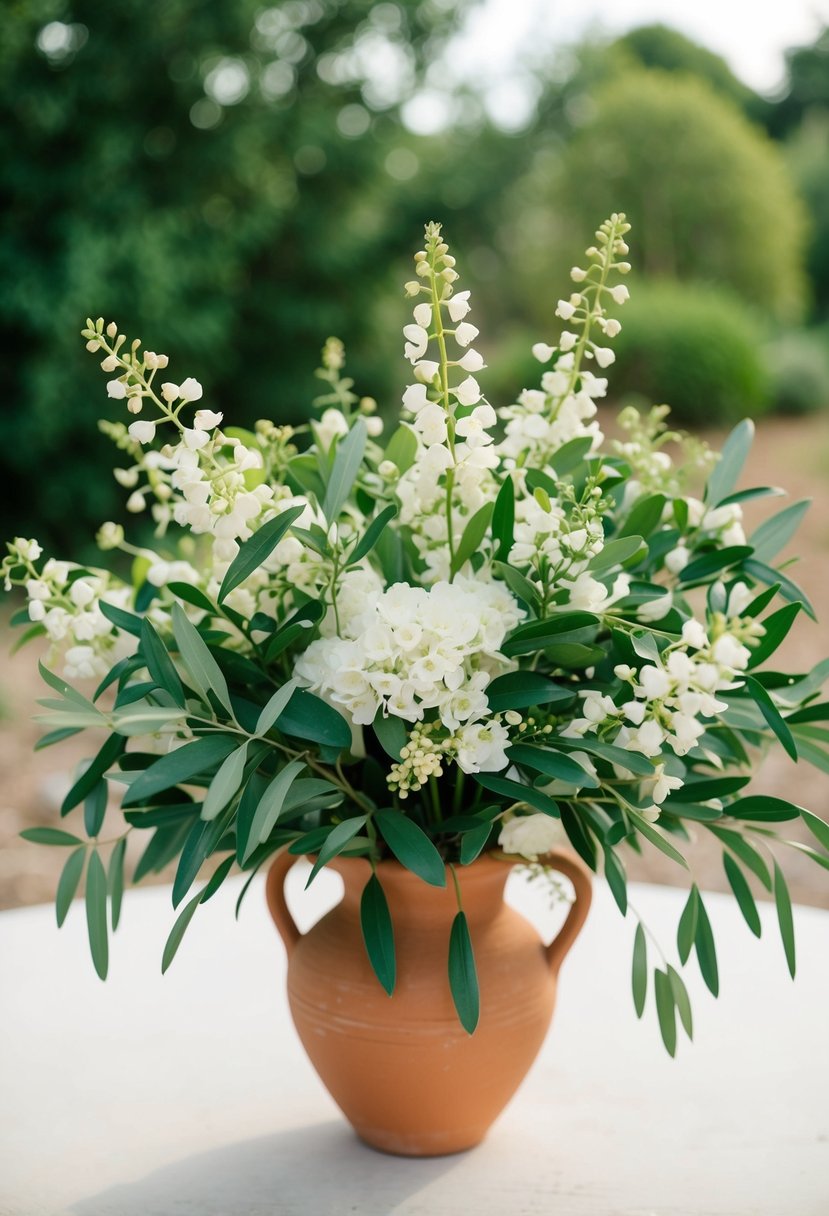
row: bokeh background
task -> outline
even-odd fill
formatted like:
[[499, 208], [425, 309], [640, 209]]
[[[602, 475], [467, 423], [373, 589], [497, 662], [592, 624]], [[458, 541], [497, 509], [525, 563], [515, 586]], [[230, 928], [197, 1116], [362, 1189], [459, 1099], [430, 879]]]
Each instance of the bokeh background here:
[[[629, 213], [634, 267], [605, 428], [620, 401], [668, 402], [680, 423], [717, 443], [729, 425], [748, 414], [760, 422], [749, 477], [817, 500], [798, 541], [798, 579], [828, 621], [829, 292], [829, 5], [791, 1], [783, 7], [701, 2], [682, 15], [668, 0], [576, 4], [543, 0], [289, 0], [271, 5], [255, 0], [6, 0], [0, 20], [0, 450], [3, 536], [35, 536], [54, 555], [90, 559], [101, 520], [125, 520], [122, 492], [111, 477], [112, 447], [95, 425], [108, 406], [99, 369], [78, 336], [86, 315], [103, 315], [170, 357], [179, 378], [195, 374], [205, 386], [205, 402], [242, 426], [265, 416], [284, 423], [307, 416], [321, 343], [331, 333], [345, 340], [350, 374], [391, 415], [403, 384], [400, 329], [408, 318], [401, 291], [424, 220], [441, 219], [469, 288], [489, 367], [481, 382], [496, 405], [537, 379], [530, 343], [555, 338], [554, 304], [596, 224], [614, 209]], [[21, 827], [53, 821], [72, 766], [86, 750], [73, 744], [33, 756], [37, 654], [27, 648], [0, 668], [0, 907], [51, 899], [61, 858], [17, 839]], [[781, 758], [765, 763], [757, 785], [828, 812], [829, 779]], [[804, 671], [826, 650], [826, 631], [804, 620], [782, 657]], [[825, 873], [796, 855], [789, 866], [795, 898], [829, 905]], [[717, 857], [700, 851], [697, 875], [710, 888], [725, 885]], [[671, 881], [671, 866], [659, 857], [631, 872]], [[5, 597], [0, 635], [3, 656], [13, 643]]]

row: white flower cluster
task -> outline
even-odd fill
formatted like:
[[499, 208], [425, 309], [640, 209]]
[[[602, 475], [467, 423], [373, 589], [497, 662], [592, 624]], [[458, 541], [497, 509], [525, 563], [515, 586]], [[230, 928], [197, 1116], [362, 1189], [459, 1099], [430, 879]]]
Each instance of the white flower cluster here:
[[[706, 729], [706, 721], [728, 709], [717, 694], [741, 687], [740, 676], [749, 663], [751, 652], [747, 644], [762, 636], [764, 627], [752, 619], [739, 616], [753, 596], [745, 584], [737, 583], [730, 593], [726, 612], [714, 614], [707, 628], [695, 618], [684, 623], [681, 642], [669, 645], [663, 653], [636, 669], [624, 664], [616, 667], [614, 674], [628, 686], [631, 696], [618, 706], [612, 697], [598, 690], [581, 690], [581, 716], [573, 719], [562, 731], [563, 737], [578, 738], [593, 732], [617, 746], [655, 759], [668, 748], [677, 756], [683, 756], [697, 746]], [[654, 803], [659, 805], [673, 789], [681, 787], [681, 778], [669, 776], [659, 764], [647, 792]]]
[[[416, 382], [406, 388], [402, 400], [418, 439], [417, 459], [398, 481], [397, 493], [401, 506], [401, 521], [411, 527], [415, 542], [426, 563], [428, 581], [448, 578], [452, 544], [456, 546], [468, 518], [494, 496], [497, 488], [490, 472], [498, 463], [490, 431], [497, 421], [495, 410], [483, 399], [481, 389], [473, 374], [485, 366], [482, 355], [470, 345], [478, 335], [478, 329], [465, 319], [470, 311], [469, 292], [453, 289], [458, 277], [454, 260], [441, 236], [441, 225], [427, 225], [425, 248], [415, 255], [417, 279], [405, 285], [409, 297], [427, 297], [414, 307], [413, 323], [404, 327], [405, 356], [413, 365]], [[458, 348], [450, 360], [446, 345], [449, 340]], [[437, 359], [428, 358], [430, 343], [435, 343]]]
[[498, 583], [480, 583], [460, 578], [453, 583], [438, 582], [428, 590], [399, 583], [377, 596], [343, 628], [341, 636], [317, 639], [296, 662], [296, 679], [343, 709], [356, 725], [369, 725], [379, 711], [416, 723], [431, 709], [447, 729], [458, 734], [458, 762], [472, 764], [494, 752], [502, 741], [498, 731], [484, 738], [491, 725], [486, 690], [491, 678], [514, 667], [499, 651], [505, 635], [524, 616], [509, 592]]
[[[742, 546], [746, 544], [746, 536], [743, 526], [743, 511], [740, 503], [732, 503], [708, 509], [700, 500], [687, 496], [684, 500], [688, 509], [688, 528], [697, 530], [699, 539], [716, 542], [717, 547]], [[677, 575], [683, 571], [691, 559], [691, 551], [682, 540], [665, 556], [665, 567], [671, 573]]]

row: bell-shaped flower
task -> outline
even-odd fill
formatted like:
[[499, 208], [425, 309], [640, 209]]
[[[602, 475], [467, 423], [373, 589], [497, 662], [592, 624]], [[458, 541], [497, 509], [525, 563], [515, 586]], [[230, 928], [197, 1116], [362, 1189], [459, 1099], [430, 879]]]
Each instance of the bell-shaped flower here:
[[481, 393], [480, 388], [477, 382], [472, 376], [468, 376], [463, 382], [451, 390], [457, 399], [460, 405], [465, 406], [475, 405], [481, 399]]
[[454, 334], [457, 344], [462, 347], [466, 347], [479, 336], [479, 330], [473, 325], [466, 322], [461, 322], [457, 327]]
[[404, 355], [410, 362], [415, 363], [425, 354], [428, 346], [428, 333], [422, 326], [415, 324], [405, 325], [403, 332], [404, 336], [407, 340], [404, 349]]
[[452, 321], [456, 323], [462, 321], [470, 310], [470, 306], [469, 301], [470, 293], [467, 289], [452, 296], [447, 305], [449, 315]]

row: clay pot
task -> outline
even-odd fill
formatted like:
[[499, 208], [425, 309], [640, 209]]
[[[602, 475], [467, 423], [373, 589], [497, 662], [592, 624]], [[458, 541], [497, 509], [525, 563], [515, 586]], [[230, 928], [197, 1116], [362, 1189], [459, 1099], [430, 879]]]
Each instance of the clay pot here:
[[344, 899], [302, 936], [286, 905], [283, 888], [286, 874], [298, 858], [282, 853], [270, 867], [266, 890], [270, 910], [288, 952], [288, 998], [296, 1027], [313, 1066], [362, 1140], [383, 1151], [408, 1156], [443, 1155], [465, 1150], [479, 1143], [520, 1084], [540, 1049], [552, 1017], [559, 968], [584, 923], [592, 897], [589, 872], [576, 856], [556, 849], [543, 860], [574, 882], [576, 898], [556, 939], [546, 948], [534, 927], [502, 900], [510, 863], [486, 855], [469, 866], [456, 866], [476, 960], [480, 992], [480, 1022], [471, 1036], [459, 1025], [447, 978], [448, 941], [457, 903], [451, 875], [445, 889], [429, 885], [394, 861], [383, 861], [376, 869], [388, 900], [395, 933], [397, 984], [390, 998], [373, 973], [364, 948], [359, 915], [361, 892], [372, 870], [365, 858], [338, 858], [328, 864], [344, 878]]

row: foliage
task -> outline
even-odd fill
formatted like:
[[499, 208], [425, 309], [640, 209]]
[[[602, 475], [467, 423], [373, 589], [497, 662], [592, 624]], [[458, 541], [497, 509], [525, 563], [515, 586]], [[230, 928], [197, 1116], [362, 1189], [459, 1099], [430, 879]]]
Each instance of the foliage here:
[[585, 232], [583, 210], [578, 200], [588, 197], [601, 209], [612, 199], [622, 201], [634, 224], [644, 232], [639, 264], [647, 275], [724, 284], [761, 309], [783, 318], [796, 315], [802, 305], [804, 286], [800, 267], [804, 233], [804, 210], [790, 183], [781, 154], [771, 141], [701, 80], [654, 70], [641, 70], [621, 75], [596, 93], [593, 116], [582, 125], [567, 148], [555, 193], [556, 205], [579, 237]]
[[[414, 314], [402, 330], [411, 373], [401, 422], [384, 444], [373, 402], [358, 397], [345, 373], [342, 343], [327, 341], [311, 426], [227, 428], [195, 379], [165, 380], [169, 359], [128, 340], [115, 323], [89, 319], [82, 336], [108, 376], [108, 398], [133, 421], [108, 423], [120, 453], [119, 477], [137, 514], [149, 509], [158, 535], [153, 549], [134, 547], [112, 521], [98, 532], [101, 549], [134, 557], [132, 584], [103, 569], [47, 558], [36, 540], [17, 537], [2, 565], [7, 587], [26, 588], [25, 637], [46, 635], [53, 643], [42, 720], [46, 747], [90, 727], [107, 730], [106, 742], [76, 774], [61, 811], [82, 819], [73, 832], [44, 827], [25, 834], [36, 843], [68, 850], [56, 900], [61, 924], [83, 877], [94, 968], [104, 978], [126, 878], [126, 839], [147, 841], [130, 877], [134, 882], [178, 859], [171, 897], [178, 912], [161, 960], [169, 968], [195, 913], [235, 869], [252, 875], [281, 849], [315, 856], [311, 877], [340, 854], [368, 861], [361, 913], [364, 941], [379, 983], [391, 994], [397, 977], [393, 925], [382, 887], [382, 861], [391, 857], [435, 887], [485, 851], [543, 866], [550, 848], [567, 841], [593, 871], [603, 868], [621, 913], [628, 914], [624, 852], [654, 847], [683, 867], [689, 823], [721, 843], [727, 876], [751, 932], [759, 929], [748, 874], [773, 891], [788, 967], [795, 971], [793, 922], [774, 824], [802, 817], [819, 847], [794, 846], [829, 869], [829, 825], [799, 805], [746, 792], [756, 754], [777, 740], [791, 758], [828, 768], [827, 704], [819, 699], [829, 663], [793, 677], [765, 666], [809, 602], [776, 562], [808, 504], [786, 505], [746, 537], [741, 502], [780, 493], [765, 487], [737, 489], [753, 432], [748, 421], [735, 427], [717, 461], [700, 443], [682, 445], [678, 465], [667, 455], [664, 411], [623, 415], [624, 438], [606, 444], [595, 417], [621, 326], [607, 307], [625, 305], [629, 225], [616, 213], [602, 225], [555, 311], [565, 326], [555, 343], [535, 343], [541, 382], [497, 415], [475, 377], [485, 370], [469, 301], [439, 224], [429, 224], [406, 289]], [[700, 891], [693, 882], [677, 935], [677, 962], [650, 969], [644, 927], [636, 928], [632, 979], [637, 1014], [653, 991], [664, 1045], [675, 1054], [678, 1020], [690, 1037], [692, 1013], [680, 971], [694, 953], [708, 988], [717, 996], [719, 975], [713, 932]], [[480, 1011], [472, 941], [455, 881], [458, 909], [447, 946], [447, 979], [461, 1024], [472, 1034]], [[105, 827], [111, 787], [120, 787], [127, 828], [111, 837]], [[706, 481], [702, 499], [688, 491], [695, 473]], [[98, 680], [90, 696], [67, 680]]]
[[772, 407], [777, 414], [802, 415], [829, 408], [829, 354], [825, 332], [818, 330], [797, 330], [782, 333], [765, 348], [766, 362], [770, 370]]
[[641, 283], [627, 313], [619, 342], [613, 389], [620, 394], [639, 392], [651, 401], [665, 401], [680, 421], [698, 426], [734, 423], [746, 415], [758, 417], [772, 405], [769, 380], [758, 343], [758, 332], [763, 332], [754, 313], [729, 293], [705, 285], [664, 283]]

